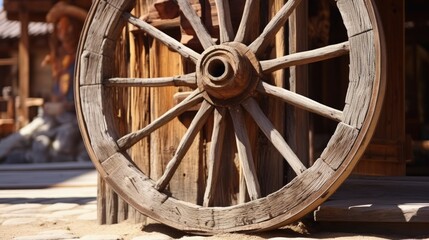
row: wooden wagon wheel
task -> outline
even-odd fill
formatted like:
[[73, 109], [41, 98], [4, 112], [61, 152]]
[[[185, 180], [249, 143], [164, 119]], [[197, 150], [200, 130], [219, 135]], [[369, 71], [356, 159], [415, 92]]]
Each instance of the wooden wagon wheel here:
[[[178, 229], [195, 232], [205, 232], [260, 231], [274, 228], [297, 220], [318, 206], [334, 192], [349, 174], [363, 152], [371, 137], [380, 111], [384, 86], [384, 65], [379, 23], [372, 1], [337, 0], [337, 5], [347, 31], [348, 40], [342, 43], [288, 55], [270, 60], [258, 59], [301, 1], [289, 0], [265, 27], [261, 34], [248, 45], [241, 43], [244, 35], [251, 31], [247, 26], [251, 18], [253, 0], [246, 0], [239, 30], [235, 34], [230, 25], [228, 1], [216, 0], [220, 18], [220, 38], [218, 42], [214, 41], [187, 0], [178, 0], [177, 4], [193, 27], [204, 50], [201, 54], [191, 49], [149, 24], [130, 14], [135, 2], [131, 0], [99, 0], [93, 3], [81, 40], [76, 73], [75, 95], [80, 126], [88, 151], [99, 172], [120, 196], [145, 215]], [[175, 77], [155, 78], [117, 78], [112, 69], [115, 43], [126, 23], [131, 23], [195, 64], [197, 72]], [[348, 53], [350, 62], [348, 90], [344, 110], [338, 110], [267, 82], [264, 76], [279, 69], [330, 59]], [[259, 105], [258, 96], [274, 98], [337, 122], [337, 127], [320, 157], [311, 167], [305, 167], [288, 145], [281, 133], [275, 128]], [[195, 89], [188, 97], [142, 129], [125, 135], [118, 135], [108, 101], [109, 97], [106, 89], [112, 86], [117, 87], [135, 86], [157, 88], [168, 86], [187, 86]], [[151, 179], [136, 166], [126, 151], [133, 145], [187, 110], [197, 106], [199, 109], [179, 144], [172, 158], [159, 179]], [[208, 172], [205, 202], [200, 205], [183, 201], [170, 196], [165, 190], [197, 133], [209, 120], [214, 124], [207, 164]], [[266, 196], [261, 196], [252, 156], [252, 148], [244, 122], [245, 114], [253, 120], [297, 175], [281, 189]], [[237, 152], [250, 201], [225, 207], [209, 207], [211, 190], [214, 185], [222, 150], [225, 131], [234, 131]]]

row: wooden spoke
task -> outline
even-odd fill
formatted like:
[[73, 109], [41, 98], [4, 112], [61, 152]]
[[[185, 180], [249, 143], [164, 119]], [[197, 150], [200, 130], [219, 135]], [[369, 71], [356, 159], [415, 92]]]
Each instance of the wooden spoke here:
[[218, 15], [219, 26], [220, 34], [220, 43], [229, 42], [234, 38], [234, 33], [231, 20], [231, 13], [230, 9], [229, 0], [216, 0], [216, 7]]
[[105, 80], [104, 83], [106, 86], [127, 87], [152, 87], [175, 86], [185, 86], [189, 87], [196, 88], [197, 84], [196, 77], [195, 73], [171, 77], [149, 78], [110, 78]]
[[304, 172], [306, 168], [299, 159], [286, 142], [282, 136], [277, 130], [271, 122], [265, 115], [256, 102], [253, 98], [249, 98], [241, 105], [247, 110], [263, 132], [285, 159], [289, 164], [296, 174], [298, 176]]
[[200, 57], [200, 54], [189, 48], [184, 45], [175, 39], [142, 20], [139, 19], [127, 12], [123, 13], [123, 15], [130, 23], [138, 27], [156, 39], [160, 41], [166, 45], [166, 46], [180, 54], [180, 55], [186, 59], [189, 59], [195, 63], [197, 62]]
[[196, 90], [181, 102], [158, 118], [142, 129], [141, 129], [136, 132], [131, 133], [124, 136], [117, 141], [117, 143], [120, 149], [128, 149], [136, 143], [154, 131], [192, 107], [199, 103], [204, 99], [199, 90]]
[[204, 195], [203, 206], [207, 207], [211, 205], [213, 200], [214, 194], [214, 190], [216, 186], [217, 180], [219, 175], [221, 159], [226, 126], [225, 120], [225, 116], [226, 112], [224, 108], [220, 109], [216, 109], [214, 112], [214, 124], [212, 136], [211, 141], [211, 146], [210, 151], [207, 162], [208, 174], [206, 187]]
[[211, 46], [215, 45], [215, 44], [207, 30], [203, 24], [200, 18], [197, 14], [188, 0], [177, 0], [177, 2], [183, 14], [188, 20], [192, 26], [198, 38], [204, 49], [206, 49]]
[[259, 2], [259, 0], [246, 0], [240, 24], [236, 35], [234, 41], [243, 43], [248, 32], [251, 31], [252, 27], [252, 20], [251, 15], [252, 11]]
[[324, 47], [312, 50], [295, 53], [279, 58], [270, 60], [262, 61], [260, 62], [263, 73], [270, 73], [274, 71], [292, 66], [312, 63], [329, 59], [344, 55], [349, 53], [349, 42], [347, 41], [342, 43], [331, 45]]
[[246, 125], [243, 117], [243, 113], [241, 107], [237, 106], [230, 109], [230, 113], [232, 118], [237, 146], [238, 156], [240, 160], [241, 166], [245, 180], [250, 199], [253, 200], [260, 198], [261, 195], [259, 182], [258, 181], [253, 158], [251, 151], [252, 147], [250, 143], [246, 129]]
[[288, 0], [286, 3], [267, 25], [257, 39], [252, 42], [249, 46], [250, 50], [254, 52], [257, 55], [264, 51], [267, 44], [274, 38], [276, 34], [279, 30], [285, 23], [289, 17], [301, 0]]
[[166, 167], [164, 174], [161, 177], [156, 183], [155, 188], [160, 191], [163, 191], [170, 181], [172, 177], [176, 171], [181, 161], [192, 144], [194, 139], [205, 123], [213, 110], [214, 107], [208, 103], [209, 102], [204, 101], [201, 107], [192, 121], [190, 126], [181, 140], [173, 158], [169, 162]]
[[303, 96], [285, 89], [279, 87], [273, 86], [264, 82], [262, 82], [258, 85], [257, 90], [262, 93], [279, 98], [284, 101], [290, 104], [313, 113], [323, 116], [334, 121], [341, 122], [343, 118], [343, 112], [325, 105]]

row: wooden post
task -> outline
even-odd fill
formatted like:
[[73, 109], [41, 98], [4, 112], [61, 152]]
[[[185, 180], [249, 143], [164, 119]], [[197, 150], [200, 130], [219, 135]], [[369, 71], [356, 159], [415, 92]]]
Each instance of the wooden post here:
[[18, 128], [25, 126], [28, 122], [29, 118], [28, 113], [28, 109], [26, 105], [26, 101], [29, 95], [29, 84], [30, 78], [29, 73], [30, 69], [29, 48], [29, 35], [28, 31], [29, 19], [29, 14], [27, 10], [25, 5], [22, 5], [19, 15], [21, 26], [21, 34], [19, 44], [19, 94], [18, 117]]
[[[309, 136], [309, 117], [308, 112], [295, 107], [290, 107], [287, 112], [287, 140], [291, 147], [305, 166], [309, 166], [309, 155], [310, 151]], [[308, 46], [308, 35], [307, 31], [308, 19], [308, 0], [303, 0], [296, 9], [289, 19], [289, 54], [307, 50]], [[292, 92], [296, 92], [307, 97], [308, 93], [308, 74], [306, 65], [301, 66], [296, 66], [290, 67], [289, 87]]]

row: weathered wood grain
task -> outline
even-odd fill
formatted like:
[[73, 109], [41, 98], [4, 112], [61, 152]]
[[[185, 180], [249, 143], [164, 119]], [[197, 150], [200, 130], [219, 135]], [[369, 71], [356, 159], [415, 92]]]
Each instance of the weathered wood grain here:
[[243, 174], [249, 196], [251, 200], [256, 200], [261, 196], [260, 192], [260, 188], [257, 176], [253, 158], [251, 150], [252, 146], [250, 144], [249, 138], [245, 128], [245, 124], [241, 107], [236, 107], [229, 110], [232, 118], [237, 146], [238, 154], [240, 161], [242, 171], [243, 169]]
[[214, 119], [212, 137], [210, 150], [207, 161], [207, 170], [208, 172], [206, 185], [203, 202], [203, 206], [208, 207], [212, 205], [215, 197], [214, 194], [215, 194], [216, 186], [219, 177], [220, 169], [221, 159], [225, 137], [226, 125], [226, 108], [220, 109], [214, 109]]
[[289, 0], [271, 20], [264, 29], [262, 33], [249, 45], [249, 49], [257, 55], [261, 54], [265, 49], [266, 46], [269, 41], [272, 41], [279, 30], [284, 24], [297, 6], [300, 2], [300, 0]]
[[[129, 105], [127, 109], [127, 120], [128, 124], [127, 132], [133, 132], [139, 130], [150, 123], [150, 115], [149, 117], [150, 107], [148, 104], [142, 104], [148, 102], [150, 97], [150, 88], [142, 87], [128, 89], [128, 95], [129, 99], [139, 99], [139, 101], [132, 101], [128, 100]], [[127, 76], [132, 77], [149, 77], [150, 75], [149, 69], [145, 61], [140, 61], [146, 55], [148, 51], [146, 47], [148, 40], [142, 37], [137, 33], [133, 32], [128, 32], [129, 36], [129, 39], [136, 39], [136, 41], [129, 41], [129, 51], [130, 55], [129, 72]], [[150, 154], [149, 139], [143, 139], [128, 150], [130, 157], [143, 173], [150, 174]], [[129, 204], [128, 209], [128, 221], [135, 223], [141, 223], [145, 224], [147, 221], [147, 217], [143, 215]], [[139, 6], [136, 5], [134, 12], [139, 11]]]
[[343, 123], [338, 123], [337, 128], [320, 157], [335, 170], [343, 163], [342, 161], [346, 158], [359, 132], [357, 129]]
[[114, 130], [109, 126], [114, 126], [112, 122], [108, 123], [108, 120], [101, 116], [106, 112], [105, 105], [107, 100], [103, 98], [103, 91], [101, 85], [92, 85], [90, 86], [82, 86], [80, 89], [80, 94], [81, 98], [80, 103], [82, 106], [82, 116], [85, 122], [85, 128], [89, 129], [88, 134], [89, 141], [97, 159], [101, 162], [105, 160], [118, 151], [119, 149], [115, 142], [116, 134]]
[[207, 120], [213, 110], [213, 106], [208, 103], [204, 101], [201, 106], [195, 117], [192, 121], [187, 131], [180, 142], [175, 153], [173, 157], [166, 166], [164, 174], [158, 180], [155, 187], [157, 189], [162, 192], [168, 184], [174, 174], [175, 174], [178, 167], [184, 156], [189, 149], [193, 141]]
[[337, 5], [343, 18], [343, 22], [346, 27], [348, 36], [351, 37], [355, 35], [359, 34], [372, 29], [372, 24], [369, 16], [367, 13], [367, 7], [365, 1], [355, 0], [337, 0]]
[[339, 122], [343, 120], [343, 113], [340, 111], [303, 96], [285, 89], [273, 86], [264, 82], [259, 84], [257, 90], [262, 93], [279, 98], [284, 101], [307, 111], [315, 113], [325, 117]]
[[152, 132], [166, 124], [168, 122], [177, 117], [181, 114], [202, 101], [202, 97], [199, 90], [195, 90], [193, 94], [191, 94], [184, 100], [173, 108], [166, 112], [161, 116], [155, 120], [153, 120], [150, 124], [139, 130], [135, 132], [126, 135], [122, 137], [118, 140], [118, 144], [120, 148], [128, 148], [135, 144], [138, 141], [147, 136]]
[[[142, 54], [142, 58], [151, 59], [143, 69], [149, 70], [150, 75], [142, 78], [162, 78], [171, 84], [172, 79], [163, 77], [180, 75], [182, 66], [176, 59], [172, 60], [167, 47], [196, 63], [201, 56], [193, 50], [185, 49], [183, 45], [169, 39], [169, 35], [128, 14], [131, 1], [99, 0], [90, 14], [90, 22], [86, 25], [78, 60], [84, 63], [79, 65], [77, 73], [79, 80], [77, 84], [78, 113], [85, 142], [94, 161], [105, 179], [124, 200], [148, 216], [176, 228], [192, 232], [258, 231], [276, 227], [297, 220], [319, 205], [336, 189], [351, 171], [349, 166], [353, 166], [358, 159], [369, 136], [378, 107], [376, 96], [380, 83], [377, 77], [379, 45], [374, 44], [378, 36], [370, 30], [357, 31], [351, 20], [354, 13], [363, 19], [378, 19], [365, 9], [372, 6], [370, 1], [360, 2], [339, 0], [339, 5], [350, 7], [355, 3], [360, 6], [357, 13], [341, 6], [342, 15], [347, 21], [346, 28], [357, 33], [349, 37], [350, 59], [350, 86], [344, 111], [337, 110], [282, 88], [281, 84], [261, 83], [258, 88], [265, 98], [275, 98], [339, 122], [338, 128], [322, 157], [281, 189], [263, 197], [260, 188], [252, 149], [258, 144], [254, 129], [244, 123], [248, 117], [238, 105], [227, 104], [231, 117], [225, 121], [235, 134], [235, 142], [229, 139], [223, 144], [223, 148], [228, 147], [222, 154], [209, 153], [215, 163], [208, 163], [214, 176], [217, 168], [215, 159], [227, 156], [229, 161], [234, 161], [234, 151], [238, 153], [244, 184], [236, 195], [242, 199], [245, 192], [249, 194], [250, 201], [236, 205], [224, 207], [206, 207], [195, 204], [210, 205], [210, 196], [204, 202], [200, 183], [205, 181], [202, 147], [204, 136], [199, 131], [209, 118], [214, 107], [206, 101], [186, 132], [180, 122], [169, 123], [170, 118], [180, 115], [182, 106], [174, 107], [172, 96], [179, 90], [174, 87], [153, 87], [144, 95], [151, 106], [144, 111], [150, 111], [150, 142], [149, 171], [141, 169], [124, 149], [119, 149], [115, 141], [124, 126], [119, 126], [114, 118], [120, 115], [113, 109], [114, 99], [108, 94], [111, 88], [101, 84], [104, 79], [115, 77], [105, 63], [115, 58], [112, 49], [127, 18], [132, 23], [143, 26], [143, 30], [158, 40], [151, 43], [149, 57]], [[264, 31], [250, 46], [250, 52], [262, 53], [300, 2], [289, 0], [267, 26]], [[276, 130], [256, 103], [246, 107], [264, 132], [270, 136]], [[216, 119], [218, 126], [214, 126], [213, 152], [220, 147], [223, 125]], [[259, 73], [258, 59], [250, 58], [240, 46], [231, 44]], [[285, 145], [279, 133], [275, 133], [274, 141], [282, 149]], [[250, 22], [251, 14], [245, 10], [244, 25]], [[253, 32], [248, 28], [240, 33], [244, 39]], [[245, 98], [259, 100], [250, 89]], [[169, 195], [159, 192], [170, 184]], [[245, 8], [249, 8], [257, 2], [248, 0]], [[183, 7], [193, 11], [189, 4], [182, 1]], [[168, 117], [164, 116], [167, 108], [174, 113]], [[173, 136], [183, 136], [180, 144]], [[196, 149], [188, 151], [188, 147], [196, 143]], [[232, 135], [226, 127], [225, 137]], [[234, 142], [237, 149], [227, 145]], [[214, 43], [202, 40], [208, 46]], [[169, 167], [164, 166], [173, 157]], [[187, 180], [183, 180], [188, 174], [192, 176]], [[207, 186], [215, 186], [212, 180]], [[240, 174], [236, 172], [234, 177], [239, 178]], [[194, 25], [205, 26], [194, 21]], [[227, 189], [228, 195], [234, 187]], [[194, 196], [186, 194], [184, 188]], [[203, 33], [204, 38], [211, 37]], [[132, 143], [126, 139], [125, 144]], [[184, 105], [190, 103], [186, 99]], [[261, 80], [255, 76], [255, 81]], [[362, 91], [365, 97], [360, 97]], [[158, 178], [158, 188], [155, 182]], [[139, 100], [134, 98], [129, 101]]]
[[[168, 191], [175, 197], [184, 201], [195, 203], [202, 200], [202, 192], [199, 187], [205, 183], [197, 180], [202, 178], [204, 165], [201, 159], [201, 148], [200, 137], [199, 133], [194, 142], [188, 151], [178, 168], [177, 174], [175, 174], [169, 184]], [[151, 134], [149, 138], [150, 144], [150, 177], [155, 180], [161, 177], [167, 164], [173, 157], [180, 140], [184, 135], [190, 122], [182, 122], [178, 119], [184, 119], [179, 116], [166, 124]], [[163, 44], [158, 41], [154, 41], [149, 49], [149, 71], [152, 77], [169, 76], [182, 73], [183, 64], [193, 64], [189, 62], [183, 62], [179, 54], [172, 52]], [[150, 88], [150, 98], [146, 105], [150, 103], [150, 117], [151, 121], [156, 120], [165, 113], [176, 106], [174, 95], [180, 91], [190, 91], [186, 88], [164, 87], [159, 88]]]
[[[257, 143], [254, 149], [255, 154], [258, 177], [260, 180], [261, 192], [262, 196], [266, 196], [278, 190], [284, 186], [284, 175], [286, 174], [285, 167], [286, 163], [282, 156], [263, 134], [258, 133]], [[279, 132], [283, 134], [286, 132], [285, 128], [287, 121], [285, 121], [286, 114], [284, 110], [286, 106], [284, 102], [276, 98], [266, 97], [255, 98], [268, 118]], [[287, 49], [285, 37], [286, 30], [283, 26], [278, 32], [272, 45], [275, 48], [271, 50], [270, 57], [275, 58], [286, 55]], [[285, 70], [280, 70], [271, 74], [272, 77], [270, 77], [264, 80], [274, 85], [280, 87], [286, 87], [286, 83], [285, 80], [287, 75]], [[286, 1], [282, 0], [270, 0], [268, 3], [270, 7], [268, 13], [268, 19], [272, 18], [283, 6]], [[253, 34], [258, 34], [257, 32], [253, 32]], [[269, 158], [269, 162], [265, 161]], [[261, 21], [260, 24], [264, 25]]]
[[106, 224], [107, 220], [106, 222], [107, 215], [106, 217], [106, 206], [107, 208], [106, 199], [106, 186], [104, 178], [100, 176], [98, 176], [97, 181], [97, 223], [100, 224]]
[[242, 105], [247, 110], [258, 125], [265, 135], [276, 148], [282, 155], [289, 164], [294, 171], [296, 175], [301, 175], [306, 169], [306, 168], [299, 159], [286, 142], [282, 136], [270, 121], [265, 115], [257, 104], [255, 100], [251, 99], [247, 99]]
[[102, 55], [85, 50], [81, 55], [79, 60], [81, 64], [80, 67], [80, 86], [100, 84], [103, 82], [103, 78], [107, 76], [112, 76], [112, 71], [114, 62], [112, 58], [107, 56]]
[[349, 52], [349, 45], [347, 41], [343, 43], [335, 44], [324, 47], [317, 49], [294, 53], [275, 59], [262, 61], [260, 62], [263, 73], [269, 73], [274, 71], [292, 66], [307, 64], [325, 60], [336, 57], [341, 56]]
[[375, 47], [373, 43], [374, 36], [372, 31], [369, 31], [350, 38], [350, 48], [352, 49], [350, 52], [350, 61], [349, 86], [346, 97], [346, 106], [344, 110], [344, 122], [360, 129], [366, 116], [370, 101], [371, 103], [372, 92], [375, 76], [375, 56]]
[[[128, 164], [128, 160], [119, 154], [102, 163], [108, 173], [107, 181], [120, 190], [120, 194], [125, 196], [127, 201], [134, 203], [138, 206], [147, 206], [144, 208], [139, 208], [139, 210], [151, 217], [161, 219], [165, 222], [174, 227], [183, 226], [185, 230], [198, 232], [203, 231], [220, 232], [231, 228], [237, 231], [250, 230], [254, 225], [259, 229], [263, 229], [272, 224], [279, 224], [284, 220], [282, 214], [286, 212], [290, 214], [294, 212], [295, 208], [299, 208], [299, 199], [304, 199], [305, 206], [315, 200], [309, 196], [322, 190], [323, 185], [325, 181], [320, 181], [332, 177], [333, 172], [331, 168], [322, 161], [318, 161], [308, 170], [301, 176], [296, 178], [280, 191], [263, 198], [232, 208], [228, 208], [228, 211], [222, 213], [222, 208], [202, 208], [192, 204], [182, 204], [176, 199], [167, 196], [157, 191], [153, 187], [153, 182], [148, 178], [143, 176], [135, 166]], [[119, 182], [114, 179], [125, 179]], [[145, 194], [141, 194], [143, 190]]]
[[[91, 17], [91, 21], [95, 23], [94, 25], [89, 25], [87, 31], [92, 37], [92, 41], [86, 41], [83, 46], [85, 50], [100, 54], [103, 52], [107, 55], [111, 55], [115, 52], [107, 50], [114, 49], [115, 45], [114, 39], [117, 39], [121, 33], [122, 28], [125, 26], [126, 22], [122, 17], [122, 13], [121, 6], [127, 5], [125, 2], [117, 3], [114, 1], [108, 1], [100, 0], [96, 6], [96, 10]], [[115, 4], [116, 6], [111, 5]]]
[[[310, 142], [310, 137], [311, 137], [309, 112], [294, 106], [286, 106], [286, 133], [285, 137], [293, 150], [300, 159], [303, 164], [307, 167], [311, 165], [311, 159], [312, 145]], [[288, 18], [288, 53], [293, 54], [308, 50], [308, 17], [309, 13], [308, 0], [302, 0]], [[287, 84], [290, 91], [303, 96], [308, 96], [309, 92], [309, 80], [308, 65], [297, 65], [288, 68], [289, 75]], [[288, 170], [288, 182], [292, 179], [294, 175], [290, 168]]]
[[106, 86], [127, 87], [152, 87], [175, 86], [186, 86], [196, 88], [197, 86], [196, 77], [194, 72], [190, 74], [182, 75], [173, 77], [169, 77], [147, 78], [111, 78], [107, 79], [103, 82]]
[[234, 38], [234, 32], [231, 20], [231, 17], [230, 4], [228, 0], [216, 0], [216, 8], [218, 17], [220, 34], [220, 41], [221, 43], [228, 42], [232, 41]]
[[196, 62], [199, 58], [200, 57], [198, 53], [191, 49], [187, 47], [175, 39], [173, 38], [149, 24], [144, 21], [137, 18], [128, 13], [124, 13], [124, 18], [128, 20], [131, 23], [137, 26], [147, 33], [149, 34], [156, 39], [165, 44], [168, 48], [172, 49], [180, 54], [186, 59], [188, 59], [194, 62]]
[[190, 1], [184, 0], [177, 0], [179, 6], [181, 10], [184, 15], [188, 20], [192, 26], [198, 38], [204, 49], [206, 49], [211, 46], [215, 44], [211, 37], [206, 28], [203, 24], [200, 18], [189, 2]]
[[243, 11], [242, 17], [240, 22], [239, 27], [234, 40], [236, 42], [247, 43], [249, 39], [251, 31], [253, 31], [252, 28], [255, 18], [252, 17], [252, 13], [256, 12], [259, 8], [258, 6], [260, 1], [258, 0], [246, 0]]

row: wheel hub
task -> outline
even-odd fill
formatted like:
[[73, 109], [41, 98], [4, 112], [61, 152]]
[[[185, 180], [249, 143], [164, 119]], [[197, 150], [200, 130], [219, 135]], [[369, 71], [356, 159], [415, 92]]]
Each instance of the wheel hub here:
[[228, 105], [240, 102], [247, 97], [253, 94], [259, 79], [260, 67], [255, 55], [244, 45], [239, 43], [228, 43], [223, 45], [212, 46], [203, 52], [202, 56], [198, 62], [196, 71], [198, 84], [199, 88], [205, 91], [205, 98], [210, 102], [217, 105]]

